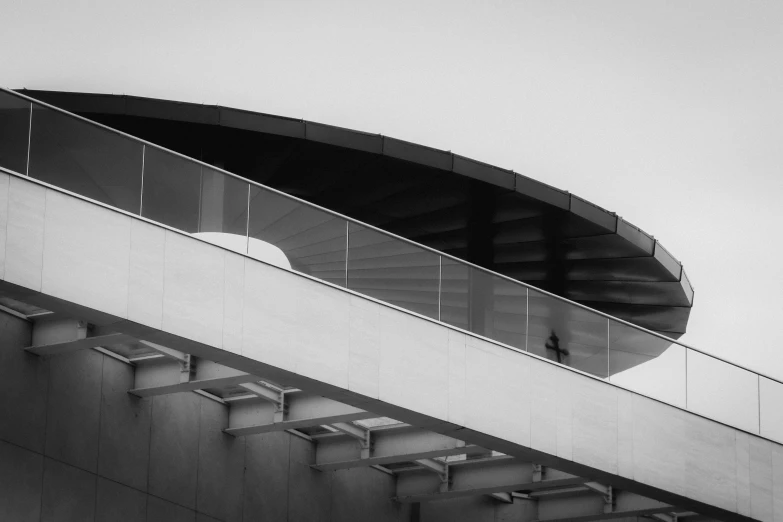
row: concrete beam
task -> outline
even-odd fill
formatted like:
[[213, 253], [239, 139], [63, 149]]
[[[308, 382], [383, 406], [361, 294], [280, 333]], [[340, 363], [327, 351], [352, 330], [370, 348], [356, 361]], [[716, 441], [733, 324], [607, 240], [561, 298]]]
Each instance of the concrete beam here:
[[443, 479], [448, 476], [448, 467], [446, 463], [441, 461], [436, 460], [427, 458], [428, 459], [418, 459], [413, 462], [415, 462], [424, 468], [429, 470], [439, 475]]
[[339, 432], [340, 432], [360, 441], [364, 442], [368, 442], [368, 436], [369, 430], [366, 429], [348, 422], [337, 422], [330, 425]]
[[513, 503], [514, 499], [511, 492], [502, 492], [498, 493], [491, 493], [488, 495], [504, 503]]
[[132, 341], [134, 337], [120, 333], [115, 333], [93, 337], [89, 337], [45, 345], [33, 346], [24, 349], [31, 353], [42, 356], [47, 356], [58, 355], [88, 349]]
[[586, 522], [598, 520], [632, 517], [650, 516], [662, 513], [671, 513], [677, 509], [673, 506], [626, 491], [615, 491], [615, 504], [611, 512], [605, 512], [605, 505], [602, 496], [591, 493], [564, 497], [538, 498], [538, 522]]
[[246, 374], [242, 374], [236, 376], [230, 377], [196, 380], [180, 383], [148, 388], [136, 388], [128, 391], [133, 395], [140, 397], [147, 397], [192, 391], [201, 390], [208, 388], [213, 388], [238, 384], [242, 382], [251, 381], [257, 377]]
[[211, 361], [203, 360], [196, 361], [194, 369], [189, 363], [185, 363], [172, 359], [164, 358], [136, 368], [135, 387], [128, 392], [139, 397], [146, 397], [228, 386], [244, 383], [259, 381], [258, 377]]
[[539, 481], [533, 481], [532, 463], [517, 460], [510, 457], [492, 457], [475, 461], [460, 461], [449, 464], [449, 488], [445, 491], [440, 491], [441, 483], [438, 476], [426, 471], [415, 471], [403, 473], [398, 476], [396, 500], [403, 503], [422, 502], [469, 496], [518, 491], [531, 491], [583, 484], [589, 479], [577, 477], [550, 469], [548, 474], [551, 478]]
[[244, 389], [256, 396], [260, 398], [268, 401], [276, 405], [282, 405], [284, 401], [284, 395], [282, 390], [275, 389], [270, 386], [261, 384], [256, 382], [246, 383], [239, 384], [239, 387]]
[[332, 425], [339, 423], [378, 417], [378, 415], [364, 410], [319, 396], [302, 392], [285, 395], [286, 412], [282, 420], [275, 419], [276, 405], [267, 400], [261, 401], [250, 401], [246, 400], [232, 403], [229, 418], [229, 428], [223, 431], [234, 436], [241, 436], [317, 426], [327, 424]]
[[92, 333], [87, 322], [68, 318], [54, 318], [34, 322], [32, 336], [32, 346], [25, 348], [27, 352], [42, 356], [49, 356], [75, 352], [77, 351], [133, 341], [133, 337], [124, 333], [96, 331]]
[[319, 440], [316, 452], [316, 462], [313, 467], [322, 471], [381, 465], [455, 455], [474, 455], [487, 452], [483, 447], [467, 445], [462, 441], [440, 434], [405, 425], [400, 427], [390, 426], [371, 429], [370, 434], [372, 443], [368, 458], [362, 458], [361, 449], [354, 440], [342, 438], [331, 438]]
[[182, 362], [186, 362], [186, 354], [178, 350], [173, 349], [154, 343], [142, 340], [140, 340], [139, 344], [151, 349], [158, 355], [166, 357]]

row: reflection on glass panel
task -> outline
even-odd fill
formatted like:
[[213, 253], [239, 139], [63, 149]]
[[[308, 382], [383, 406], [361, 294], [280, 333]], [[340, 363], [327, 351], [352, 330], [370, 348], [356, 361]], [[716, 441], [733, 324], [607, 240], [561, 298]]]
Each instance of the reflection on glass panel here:
[[[198, 232], [194, 234], [202, 239], [240, 253], [247, 253], [247, 211], [249, 188], [249, 184], [238, 179], [202, 166], [200, 204], [198, 222]], [[266, 255], [262, 260], [268, 260]]]
[[[250, 205], [248, 255], [262, 259], [272, 254], [270, 246], [280, 250], [291, 268], [341, 286], [345, 286], [346, 240], [347, 230], [346, 220], [270, 191], [253, 185], [250, 190]], [[284, 264], [269, 261], [280, 266]]]
[[521, 349], [526, 349], [527, 318], [527, 287], [444, 257], [442, 261], [441, 321]]
[[760, 376], [760, 423], [761, 435], [778, 441], [783, 443], [783, 385], [779, 382]]
[[32, 112], [30, 146], [29, 175], [40, 180], [115, 207], [138, 214], [140, 206], [143, 144], [57, 111], [35, 105]]
[[142, 212], [142, 216], [189, 233], [197, 233], [199, 226], [199, 211], [201, 195], [201, 179], [202, 165], [152, 147], [146, 147], [145, 155]]
[[515, 347], [524, 350], [526, 346], [527, 318], [527, 287], [490, 274], [470, 266], [468, 284], [468, 315], [470, 331]]
[[682, 408], [686, 407], [686, 369], [685, 348], [672, 342], [627, 325], [609, 319], [609, 365], [610, 381], [626, 388]]
[[687, 408], [692, 411], [753, 433], [759, 433], [758, 375], [711, 357], [692, 350], [687, 350]]
[[0, 138], [0, 166], [25, 175], [27, 167], [28, 134], [30, 115], [30, 102], [0, 91]]
[[432, 318], [438, 319], [439, 279], [439, 255], [382, 233], [350, 223], [349, 228], [348, 255], [348, 287], [361, 293]]
[[574, 305], [533, 290], [529, 290], [529, 308], [527, 351], [603, 378], [608, 377], [608, 329], [607, 318]]

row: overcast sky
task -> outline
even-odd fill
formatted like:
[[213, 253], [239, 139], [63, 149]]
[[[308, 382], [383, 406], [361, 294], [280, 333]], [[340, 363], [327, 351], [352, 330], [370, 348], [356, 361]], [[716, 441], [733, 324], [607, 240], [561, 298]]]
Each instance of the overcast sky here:
[[697, 292], [685, 342], [783, 380], [783, 2], [774, 0], [578, 1], [461, 2], [457, 1], [219, 1], [200, 0], [114, 1], [0, 0], [0, 85], [6, 87], [120, 93], [238, 107], [379, 133], [447, 150], [516, 171], [571, 192], [616, 213], [658, 238], [683, 264]]

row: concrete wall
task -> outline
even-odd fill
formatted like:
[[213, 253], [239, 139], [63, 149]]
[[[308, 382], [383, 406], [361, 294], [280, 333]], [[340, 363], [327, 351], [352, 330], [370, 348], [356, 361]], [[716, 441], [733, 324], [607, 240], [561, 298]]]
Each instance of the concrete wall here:
[[[518, 457], [527, 459], [717, 517], [746, 517], [766, 521], [783, 520], [783, 446], [425, 319], [262, 263], [13, 176], [0, 176], [0, 223], [5, 223], [5, 243], [0, 237], [0, 273], [6, 288], [47, 309], [66, 309], [80, 317], [264, 377]], [[81, 438], [44, 445], [59, 456], [75, 454], [81, 466], [99, 465], [98, 459], [84, 450], [101, 432], [87, 432]], [[85, 411], [73, 414], [86, 424], [100, 416], [100, 404], [89, 400], [94, 378], [87, 378], [70, 392]], [[178, 403], [170, 407], [196, 419], [196, 407]], [[179, 488], [166, 494], [190, 498], [190, 490]], [[70, 420], [52, 421], [56, 429], [66, 429]], [[71, 366], [98, 365], [82, 354], [85, 360]], [[149, 486], [161, 483], [150, 473]], [[185, 456], [170, 455], [187, 466]]]
[[140, 400], [126, 393], [133, 385], [133, 367], [91, 350], [44, 359], [23, 352], [30, 343], [31, 324], [0, 311], [0, 520], [12, 522], [89, 522], [259, 521], [346, 522], [368, 519], [378, 522], [400, 522], [409, 520], [409, 507], [394, 503], [394, 478], [371, 468], [325, 472], [313, 471], [314, 443], [284, 432], [234, 438], [221, 432], [227, 425], [228, 407], [191, 392]]

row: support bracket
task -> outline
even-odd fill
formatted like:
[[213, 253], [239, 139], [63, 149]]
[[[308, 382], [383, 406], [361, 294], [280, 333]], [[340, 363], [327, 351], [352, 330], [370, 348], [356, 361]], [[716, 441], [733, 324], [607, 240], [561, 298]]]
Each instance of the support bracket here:
[[275, 407], [274, 414], [274, 423], [284, 422], [286, 418], [287, 408], [284, 390], [262, 381], [238, 384], [238, 386], [248, 391], [261, 398], [273, 403]]
[[361, 453], [359, 458], [366, 459], [370, 458], [371, 448], [371, 434], [370, 430], [356, 425], [350, 422], [337, 422], [331, 424], [331, 427], [355, 439], [359, 442]]
[[425, 468], [438, 474], [441, 481], [439, 490], [442, 493], [449, 491], [450, 481], [449, 465], [447, 463], [432, 459], [420, 459], [413, 461]]

